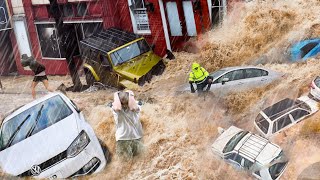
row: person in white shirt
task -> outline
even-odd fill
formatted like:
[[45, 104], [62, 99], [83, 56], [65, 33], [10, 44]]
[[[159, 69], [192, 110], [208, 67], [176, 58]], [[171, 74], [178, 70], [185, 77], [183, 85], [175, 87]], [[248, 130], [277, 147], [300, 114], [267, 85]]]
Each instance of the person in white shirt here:
[[112, 108], [116, 127], [116, 131], [115, 135], [116, 139], [116, 152], [121, 158], [125, 158], [130, 159], [139, 154], [142, 150], [143, 146], [141, 142], [141, 138], [143, 137], [143, 133], [142, 126], [140, 120], [140, 112], [141, 108], [135, 100], [134, 95], [132, 91], [127, 91], [125, 92], [122, 91], [114, 93], [114, 101], [112, 104]]

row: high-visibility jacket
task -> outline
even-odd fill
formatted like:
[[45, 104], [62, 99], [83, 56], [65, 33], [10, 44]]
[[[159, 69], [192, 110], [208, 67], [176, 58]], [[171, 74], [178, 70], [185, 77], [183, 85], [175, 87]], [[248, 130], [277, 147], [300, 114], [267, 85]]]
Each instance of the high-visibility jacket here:
[[209, 76], [209, 73], [202, 67], [197, 63], [193, 63], [192, 66], [192, 70], [189, 75], [189, 82], [201, 83], [199, 82], [201, 82]]

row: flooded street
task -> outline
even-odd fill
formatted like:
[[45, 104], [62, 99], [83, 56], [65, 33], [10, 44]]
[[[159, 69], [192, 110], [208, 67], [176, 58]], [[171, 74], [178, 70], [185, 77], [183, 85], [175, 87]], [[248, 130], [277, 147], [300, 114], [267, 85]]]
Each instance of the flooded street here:
[[[108, 147], [112, 156], [111, 161], [101, 173], [83, 177], [79, 179], [213, 179], [219, 180], [226, 179], [248, 180], [254, 177], [244, 172], [236, 170], [230, 165], [212, 153], [211, 145], [218, 136], [217, 127], [227, 128], [232, 125], [257, 133], [253, 123], [259, 111], [285, 98], [296, 98], [304, 94], [308, 94], [311, 81], [320, 74], [320, 56], [312, 58], [305, 62], [299, 63], [288, 63], [288, 48], [294, 42], [307, 38], [320, 37], [320, 0], [285, 0], [279, 1], [267, 0], [247, 3], [241, 3], [234, 8], [224, 23], [220, 27], [205, 34], [193, 43], [199, 49], [199, 53], [175, 52], [176, 60], [167, 60], [167, 67], [162, 76], [153, 77], [152, 82], [133, 90], [136, 95], [136, 99], [140, 99], [145, 103], [142, 107], [141, 120], [144, 132], [143, 141], [145, 148], [143, 153], [129, 162], [122, 162], [115, 154], [115, 126], [111, 109], [105, 105], [113, 100], [114, 89], [109, 89], [83, 93], [67, 92], [68, 97], [72, 99], [81, 109], [86, 119], [94, 129], [96, 134]], [[199, 98], [197, 94], [185, 93], [178, 93], [177, 88], [187, 82], [188, 73], [194, 60], [211, 72], [224, 67], [243, 65], [255, 65], [283, 73], [282, 78], [265, 87], [261, 87], [243, 92], [233, 93], [223, 97], [213, 92], [208, 94], [205, 98]], [[280, 179], [297, 179], [302, 172], [311, 165], [320, 161], [320, 111], [303, 121], [276, 135], [269, 140], [281, 147], [289, 158], [289, 165]], [[9, 76], [1, 79], [5, 91], [0, 94], [0, 117], [4, 117], [7, 112], [24, 104], [32, 101], [31, 88], [32, 76]], [[48, 76], [50, 85], [55, 89], [62, 83], [70, 87], [72, 81], [70, 76]], [[43, 96], [47, 93], [43, 85], [39, 84], [37, 88], [37, 97]], [[311, 173], [320, 171], [317, 166]], [[84, 77], [80, 78], [85, 82]]]

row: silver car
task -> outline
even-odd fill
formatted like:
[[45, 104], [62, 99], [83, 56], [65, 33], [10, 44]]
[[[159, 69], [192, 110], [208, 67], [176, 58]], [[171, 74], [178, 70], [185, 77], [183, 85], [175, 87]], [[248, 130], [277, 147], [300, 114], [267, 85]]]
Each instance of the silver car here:
[[[213, 78], [213, 82], [210, 90], [214, 92], [223, 94], [234, 91], [241, 91], [260, 86], [266, 85], [282, 76], [282, 74], [274, 71], [259, 67], [249, 66], [240, 66], [236, 67], [229, 67], [218, 70], [210, 74]], [[180, 92], [190, 91], [190, 84], [184, 85], [177, 89]]]
[[310, 93], [316, 100], [320, 100], [320, 78], [318, 75], [312, 82], [310, 86]]

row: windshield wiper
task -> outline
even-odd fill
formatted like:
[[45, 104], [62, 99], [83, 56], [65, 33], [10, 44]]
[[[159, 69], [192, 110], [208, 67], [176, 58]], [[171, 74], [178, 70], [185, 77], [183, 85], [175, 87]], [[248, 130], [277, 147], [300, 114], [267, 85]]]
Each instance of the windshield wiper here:
[[5, 145], [5, 149], [9, 147], [12, 143], [16, 136], [20, 130], [22, 126], [31, 115], [30, 114], [22, 121], [14, 132], [12, 136], [10, 137], [6, 146]]
[[42, 110], [44, 106], [43, 104], [37, 114], [37, 116], [35, 122], [28, 132], [25, 137], [25, 139], [31, 136], [33, 131], [34, 131], [35, 128], [38, 123], [39, 120], [41, 115]]

